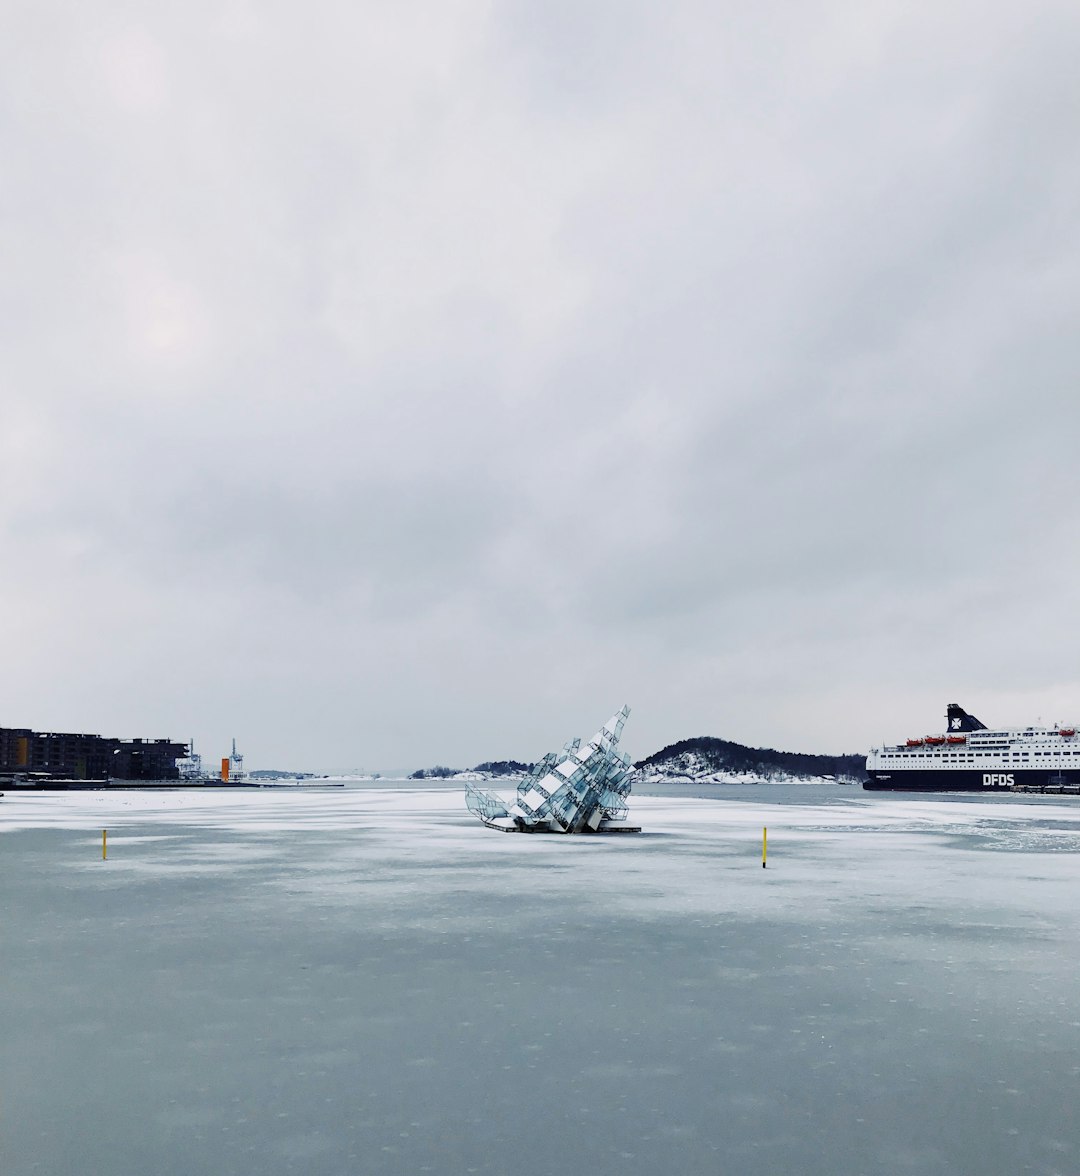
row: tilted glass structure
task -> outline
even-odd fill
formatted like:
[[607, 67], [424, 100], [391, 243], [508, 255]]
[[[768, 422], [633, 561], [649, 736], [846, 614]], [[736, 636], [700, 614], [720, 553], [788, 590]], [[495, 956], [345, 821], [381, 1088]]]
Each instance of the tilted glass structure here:
[[628, 756], [618, 750], [618, 742], [630, 710], [624, 705], [587, 744], [573, 738], [560, 752], [548, 754], [518, 783], [515, 802], [510, 804], [494, 794], [467, 783], [465, 804], [485, 825], [508, 832], [589, 833], [634, 831], [625, 826], [611, 827], [612, 823], [624, 821], [634, 772]]

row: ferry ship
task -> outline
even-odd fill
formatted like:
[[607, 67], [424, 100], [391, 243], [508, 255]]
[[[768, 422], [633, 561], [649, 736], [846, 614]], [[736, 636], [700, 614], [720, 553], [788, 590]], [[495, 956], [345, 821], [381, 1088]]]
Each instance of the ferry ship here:
[[903, 744], [872, 749], [866, 760], [867, 779], [863, 787], [869, 790], [936, 791], [978, 791], [1041, 790], [1080, 784], [1080, 744], [1076, 726], [1010, 728], [992, 730], [955, 703], [947, 705], [945, 732], [907, 739]]

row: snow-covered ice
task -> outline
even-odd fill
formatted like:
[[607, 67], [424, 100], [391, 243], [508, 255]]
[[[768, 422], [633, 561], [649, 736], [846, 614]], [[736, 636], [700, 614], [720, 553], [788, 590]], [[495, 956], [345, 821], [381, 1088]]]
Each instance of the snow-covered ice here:
[[[1080, 1021], [1074, 997], [1079, 955], [1080, 804], [1032, 799], [893, 798], [846, 788], [715, 788], [715, 797], [631, 796], [630, 820], [646, 831], [620, 838], [511, 837], [483, 828], [465, 811], [461, 786], [309, 790], [10, 794], [0, 801], [0, 1172], [107, 1175], [195, 1173], [591, 1173], [1071, 1173], [1080, 1170], [1080, 1132], [1072, 1116], [1080, 1075]], [[769, 826], [769, 869], [760, 866], [761, 826]], [[101, 828], [109, 828], [109, 859], [101, 861]]]

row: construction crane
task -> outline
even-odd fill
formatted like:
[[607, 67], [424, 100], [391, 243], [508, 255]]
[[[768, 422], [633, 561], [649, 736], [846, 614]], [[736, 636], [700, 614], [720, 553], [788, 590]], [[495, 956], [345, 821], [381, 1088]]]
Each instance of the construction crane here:
[[177, 768], [181, 779], [194, 780], [201, 780], [203, 775], [201, 756], [195, 750], [195, 742], [193, 737], [189, 743], [187, 756], [177, 760]]
[[232, 740], [232, 750], [229, 758], [231, 767], [230, 766], [229, 778], [232, 780], [240, 780], [244, 778], [243, 767], [243, 755], [237, 751], [236, 742], [235, 737]]

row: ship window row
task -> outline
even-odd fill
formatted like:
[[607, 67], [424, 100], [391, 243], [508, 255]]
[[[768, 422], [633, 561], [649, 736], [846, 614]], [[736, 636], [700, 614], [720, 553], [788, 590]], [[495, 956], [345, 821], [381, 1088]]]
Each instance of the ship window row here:
[[[884, 753], [883, 758], [904, 760], [914, 758], [929, 758], [953, 760], [974, 760], [986, 758], [979, 753], [917, 752], [899, 752], [897, 753]], [[1003, 758], [1018, 759], [1029, 759], [1031, 755], [1049, 758], [1080, 755], [1080, 751], [1064, 749], [1058, 749], [1053, 751], [1026, 753], [1015, 752], [1009, 753]]]

